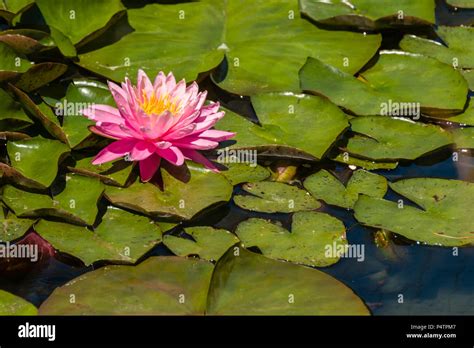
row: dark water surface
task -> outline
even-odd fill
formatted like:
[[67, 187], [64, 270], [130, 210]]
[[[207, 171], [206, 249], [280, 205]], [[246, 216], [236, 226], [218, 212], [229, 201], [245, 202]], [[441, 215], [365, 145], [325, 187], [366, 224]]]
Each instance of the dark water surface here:
[[[452, 248], [431, 247], [410, 243], [399, 237], [392, 240], [387, 248], [379, 249], [374, 242], [374, 230], [360, 226], [349, 211], [334, 207], [324, 206], [323, 210], [341, 219], [346, 224], [348, 241], [352, 244], [365, 244], [365, 261], [359, 262], [355, 258], [343, 259], [338, 263], [323, 270], [350, 286], [366, 303], [375, 315], [404, 314], [474, 314], [474, 248], [459, 248], [459, 255], [454, 257]], [[85, 272], [90, 271], [102, 265], [85, 267], [78, 261], [66, 255], [59, 254], [52, 258], [47, 257], [36, 265], [25, 264], [0, 264], [0, 288], [14, 293], [27, 299], [36, 305], [40, 305], [51, 293], [54, 289]], [[464, 180], [474, 182], [474, 159], [470, 153], [460, 153], [458, 162], [453, 162], [450, 151], [442, 151], [420, 161], [403, 164], [393, 171], [377, 171], [391, 181], [409, 177], [433, 177]], [[199, 223], [228, 229], [233, 231], [238, 223], [250, 217], [263, 217], [281, 221], [286, 228], [291, 224], [290, 214], [261, 214], [244, 211], [230, 202]], [[474, 20], [474, 10], [455, 11], [437, 1], [437, 24], [446, 25], [472, 24]], [[225, 95], [222, 91], [214, 90], [210, 94], [218, 95], [230, 108], [237, 109], [247, 115], [253, 114], [248, 100]], [[385, 34], [384, 44], [389, 48], [397, 43], [401, 36], [399, 32]], [[171, 254], [164, 245], [159, 245], [147, 255], [166, 255]], [[347, 178], [350, 170], [341, 165], [335, 165], [336, 173], [342, 178]], [[389, 191], [387, 198], [397, 200], [396, 194]], [[474, 207], [465, 207], [470, 211], [474, 212]], [[403, 303], [399, 303], [400, 295], [403, 295]]]

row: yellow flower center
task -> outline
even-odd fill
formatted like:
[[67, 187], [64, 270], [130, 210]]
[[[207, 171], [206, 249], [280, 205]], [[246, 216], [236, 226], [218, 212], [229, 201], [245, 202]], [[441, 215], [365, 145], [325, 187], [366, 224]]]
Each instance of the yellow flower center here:
[[150, 98], [143, 90], [143, 100], [140, 104], [140, 106], [145, 113], [149, 115], [154, 114], [158, 115], [166, 111], [170, 112], [174, 115], [178, 113], [179, 109], [179, 105], [174, 99], [170, 99], [168, 95], [159, 98], [155, 97], [157, 96], [153, 93]]

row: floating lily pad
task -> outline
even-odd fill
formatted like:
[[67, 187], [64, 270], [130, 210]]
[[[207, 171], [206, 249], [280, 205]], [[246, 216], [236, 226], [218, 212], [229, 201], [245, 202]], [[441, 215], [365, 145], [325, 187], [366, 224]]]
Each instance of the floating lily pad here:
[[314, 92], [326, 96], [334, 103], [358, 115], [382, 115], [419, 117], [420, 110], [425, 113], [433, 113], [454, 114], [464, 109], [468, 89], [467, 82], [460, 73], [452, 67], [433, 58], [420, 55], [395, 51], [382, 51], [378, 62], [372, 67], [362, 73], [360, 78], [356, 78], [351, 75], [326, 64], [316, 59], [310, 58], [300, 72], [301, 86], [303, 90]]
[[[17, 52], [26, 55], [32, 54], [37, 52], [47, 47], [43, 43], [32, 37], [22, 34], [25, 33], [21, 30], [10, 29], [0, 32], [0, 41], [5, 43], [11, 47]], [[44, 34], [47, 35], [47, 33]]]
[[15, 86], [25, 91], [30, 92], [36, 90], [42, 86], [47, 84], [65, 73], [67, 69], [67, 65], [63, 64], [50, 62], [40, 63], [31, 66], [29, 70], [23, 74], [17, 82], [15, 82]]
[[462, 125], [474, 126], [474, 98], [470, 98], [469, 104], [464, 112], [455, 116], [449, 117], [435, 117], [431, 116], [429, 117], [449, 122], [454, 123]]
[[12, 167], [24, 176], [40, 184], [45, 187], [49, 187], [57, 175], [58, 169], [58, 164], [61, 159], [69, 150], [67, 146], [59, 141], [46, 139], [39, 136], [32, 138], [16, 141], [9, 141], [7, 144], [7, 149]]
[[0, 316], [33, 316], [37, 315], [38, 311], [34, 305], [27, 301], [22, 298], [0, 289]]
[[312, 19], [321, 23], [346, 26], [352, 26], [363, 29], [369, 29], [383, 28], [393, 26], [397, 27], [403, 25], [430, 25], [435, 23], [435, 2], [431, 0], [419, 0], [415, 1], [409, 0], [351, 0], [350, 2], [342, 0], [326, 1], [328, 0], [300, 0], [301, 12]]
[[2, 1], [0, 4], [0, 16], [9, 22], [13, 22], [13, 19], [32, 6], [35, 0], [16, 0], [14, 1], [7, 1], [9, 2]]
[[[219, 83], [222, 88], [241, 95], [252, 95], [260, 92], [299, 91], [298, 72], [308, 56], [317, 57], [352, 74], [358, 71], [376, 53], [381, 41], [381, 35], [366, 35], [349, 32], [321, 30], [299, 17], [298, 0], [245, 0], [241, 1], [209, 1], [164, 5], [152, 4], [139, 9], [128, 10], [128, 21], [135, 31], [113, 44], [81, 55], [79, 65], [116, 81], [121, 81], [127, 75], [134, 79], [139, 68], [143, 68], [149, 75], [154, 76], [160, 71], [172, 71], [178, 79], [194, 80], [199, 73], [210, 71], [219, 65], [225, 57], [228, 61], [226, 78]], [[349, 65], [344, 66], [344, 57], [349, 59]], [[277, 55], [278, 63], [274, 63]]]
[[33, 124], [33, 122], [25, 113], [22, 108], [20, 103], [16, 102], [9, 94], [2, 89], [0, 89], [0, 130], [19, 130]]
[[[126, 266], [107, 266], [85, 274], [65, 285], [56, 289], [53, 293], [41, 306], [39, 310], [41, 315], [203, 315], [206, 309], [207, 294], [214, 265], [206, 261], [176, 257], [152, 257], [134, 267]], [[75, 303], [70, 303], [70, 294], [74, 294], [76, 299]]]
[[[215, 267], [208, 261], [178, 257], [151, 257], [135, 267], [125, 266], [107, 266], [80, 276], [64, 286], [57, 288], [53, 293], [40, 307], [39, 313], [43, 315], [201, 315], [207, 313], [213, 315], [257, 314], [264, 315], [369, 315], [369, 311], [358, 297], [342, 283], [320, 271], [288, 263], [276, 261], [238, 248], [236, 257], [233, 247], [219, 261]], [[75, 294], [75, 302], [71, 304], [70, 299], [71, 294]]]
[[40, 10], [46, 22], [51, 29], [51, 34], [62, 53], [68, 56], [75, 55], [75, 50], [73, 50], [73, 45], [77, 44], [91, 34], [98, 31], [107, 25], [107, 24], [115, 14], [125, 9], [120, 0], [99, 0], [91, 2], [87, 0], [37, 0], [36, 3]]
[[163, 181], [163, 190], [150, 183], [145, 183], [137, 182], [126, 188], [108, 186], [105, 191], [105, 195], [111, 203], [117, 206], [137, 211], [151, 216], [166, 217], [170, 216], [181, 219], [188, 220], [201, 211], [215, 204], [228, 201], [231, 197], [233, 187], [222, 175], [203, 168], [199, 166], [187, 163], [190, 173], [189, 181], [185, 182], [181, 181], [173, 176], [165, 170], [161, 170]]
[[87, 265], [100, 260], [135, 262], [156, 244], [161, 241], [161, 230], [159, 226], [152, 221], [145, 217], [129, 213], [119, 209], [109, 207], [106, 213], [102, 218], [101, 222], [94, 232], [91, 231], [85, 227], [76, 226], [64, 223], [54, 222], [42, 220], [35, 226], [35, 230], [56, 249], [79, 258]]
[[103, 185], [98, 179], [75, 175], [70, 175], [65, 187], [63, 191], [54, 197], [54, 201], [49, 195], [26, 192], [9, 185], [4, 187], [2, 198], [4, 203], [19, 217], [39, 217], [43, 216], [58, 217], [78, 224], [89, 225], [93, 224], [98, 213], [97, 202], [103, 191]]
[[462, 68], [474, 68], [474, 27], [459, 26], [455, 27], [451, 26], [438, 26], [436, 32], [447, 46], [439, 42], [422, 38], [412, 35], [405, 36], [400, 43], [400, 47], [405, 51], [421, 54], [435, 58], [447, 64]]
[[278, 182], [257, 182], [244, 184], [242, 188], [251, 195], [238, 195], [234, 196], [234, 200], [235, 204], [244, 209], [261, 212], [270, 213], [280, 212], [287, 213], [316, 209], [320, 207], [320, 203], [313, 198], [308, 192], [295, 186], [290, 185]]
[[193, 239], [187, 239], [171, 235], [167, 235], [163, 238], [163, 242], [175, 255], [182, 256], [197, 255], [202, 259], [212, 261], [217, 260], [233, 245], [240, 241], [235, 235], [228, 231], [223, 229], [217, 229], [207, 226], [199, 226], [197, 227], [190, 227], [185, 229], [186, 234], [190, 235]]
[[459, 8], [457, 7], [464, 8], [474, 8], [474, 1], [472, 0], [446, 0], [447, 4], [453, 7]]
[[279, 259], [311, 266], [322, 267], [329, 266], [339, 261], [340, 258], [346, 249], [347, 243], [344, 224], [337, 219], [326, 214], [317, 212], [298, 212], [293, 215], [292, 230], [291, 232], [277, 224], [269, 222], [263, 219], [251, 218], [239, 224], [236, 230], [236, 233], [245, 247], [258, 247], [265, 256], [275, 259]]
[[132, 162], [121, 159], [114, 161], [108, 162], [98, 165], [93, 165], [92, 163], [93, 157], [86, 157], [77, 161], [75, 167], [68, 167], [69, 170], [75, 173], [87, 176], [96, 177], [106, 184], [118, 186], [124, 186], [127, 182], [133, 168], [133, 164]]
[[112, 95], [106, 85], [98, 81], [82, 79], [76, 79], [68, 86], [65, 97], [57, 104], [56, 112], [63, 117], [63, 123], [62, 127], [66, 135], [71, 147], [76, 147], [88, 137], [92, 134], [87, 127], [96, 123], [82, 116], [82, 111], [93, 104], [103, 104], [115, 106]]
[[216, 128], [223, 130], [232, 131], [237, 133], [233, 139], [237, 142], [229, 147], [231, 149], [256, 149], [262, 154], [294, 158], [303, 158], [309, 160], [321, 159], [333, 143], [348, 126], [346, 115], [334, 105], [322, 97], [287, 94], [267, 94], [251, 97], [252, 103], [259, 118], [260, 126], [234, 113], [227, 111], [226, 116], [217, 123]]
[[331, 158], [331, 160], [349, 165], [350, 166], [354, 166], [362, 168], [366, 170], [371, 170], [384, 169], [389, 170], [394, 169], [398, 166], [398, 162], [377, 162], [369, 160], [362, 159], [352, 156], [348, 153], [340, 153], [335, 157]]
[[452, 131], [454, 141], [456, 148], [461, 149], [474, 149], [474, 128], [464, 128], [460, 129], [456, 129]]
[[356, 219], [362, 224], [377, 228], [381, 228], [402, 235], [411, 240], [425, 243], [430, 245], [453, 246], [472, 245], [474, 241], [474, 221], [471, 216], [469, 209], [465, 208], [474, 205], [474, 184], [465, 181], [428, 178], [415, 178], [402, 180], [389, 184], [392, 189], [409, 200], [417, 204], [420, 208], [407, 205], [408, 201], [404, 204], [366, 196], [361, 196], [354, 207]]
[[370, 315], [369, 311], [361, 300], [346, 286], [334, 278], [318, 270], [275, 260], [241, 249], [236, 252], [233, 247], [217, 263], [209, 292], [208, 306], [207, 313], [213, 315]]
[[256, 182], [264, 180], [268, 178], [271, 174], [269, 170], [259, 165], [252, 165], [244, 163], [226, 163], [227, 170], [222, 170], [220, 173], [229, 180], [232, 185], [235, 185], [246, 182]]
[[51, 135], [65, 144], [69, 143], [68, 142], [67, 137], [60, 125], [58, 119], [49, 106], [45, 103], [37, 104], [31, 100], [29, 96], [25, 93], [19, 89], [11, 85], [10, 84], [10, 88], [18, 98], [20, 102], [23, 106], [29, 113], [29, 115], [37, 120], [48, 132]]
[[470, 91], [474, 91], [474, 69], [469, 69], [471, 70], [461, 70], [461, 73], [468, 83]]
[[5, 242], [14, 240], [19, 238], [25, 234], [30, 228], [33, 224], [35, 220], [25, 219], [21, 219], [12, 214], [9, 214], [5, 216], [0, 212], [0, 241]]
[[382, 176], [362, 170], [355, 171], [345, 187], [335, 176], [323, 169], [308, 177], [304, 182], [304, 186], [315, 198], [324, 200], [326, 203], [350, 209], [354, 206], [360, 194], [367, 195], [373, 197], [382, 198], [385, 194], [388, 188], [387, 180]]
[[3, 81], [12, 79], [27, 71], [32, 65], [26, 58], [22, 55], [17, 54], [10, 46], [3, 42], [0, 42], [0, 81]]
[[378, 160], [415, 159], [428, 153], [453, 143], [450, 133], [437, 126], [413, 122], [408, 120], [403, 120], [386, 117], [361, 117], [351, 120], [352, 130], [361, 135], [357, 135], [349, 139], [346, 150], [350, 153], [360, 157]]

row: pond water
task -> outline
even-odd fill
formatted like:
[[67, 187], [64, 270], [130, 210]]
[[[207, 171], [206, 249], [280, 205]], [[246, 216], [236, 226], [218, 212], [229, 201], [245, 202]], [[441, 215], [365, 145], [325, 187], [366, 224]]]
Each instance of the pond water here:
[[[402, 238], [396, 236], [386, 248], [378, 248], [374, 242], [375, 230], [359, 225], [351, 212], [344, 209], [323, 205], [323, 210], [339, 218], [346, 223], [348, 242], [365, 246], [364, 262], [360, 262], [355, 258], [344, 259], [329, 268], [322, 269], [351, 287], [366, 303], [374, 315], [429, 314], [472, 314], [474, 310], [474, 248], [460, 248], [456, 256], [451, 248], [430, 247], [408, 242]], [[54, 257], [45, 257], [35, 265], [16, 263], [0, 265], [0, 270], [3, 274], [0, 280], [0, 288], [4, 289], [27, 299], [36, 305], [40, 305], [51, 293], [57, 287], [85, 272], [101, 266], [100, 264], [88, 267], [81, 266], [80, 262], [66, 255], [58, 254]], [[380, 170], [376, 172], [392, 181], [400, 178], [417, 177], [433, 177], [464, 180], [474, 182], [474, 159], [471, 153], [460, 153], [458, 161], [454, 163], [451, 151], [445, 150], [424, 158], [423, 160], [401, 164], [393, 171]], [[262, 217], [281, 221], [285, 227], [289, 227], [291, 219], [289, 214], [267, 214], [251, 213], [241, 209], [231, 202], [206, 217], [202, 224], [211, 225], [233, 231], [238, 223], [250, 217]], [[437, 8], [437, 24], [446, 25], [472, 24], [474, 17], [474, 10], [453, 11], [438, 1]], [[248, 100], [225, 94], [225, 92], [214, 89], [209, 95], [218, 94], [220, 99], [230, 108], [251, 116], [252, 110]], [[394, 48], [402, 36], [401, 32], [391, 32], [384, 35], [384, 48]], [[333, 168], [341, 179], [347, 178], [350, 170], [345, 166], [333, 164]], [[172, 254], [164, 245], [159, 245], [145, 256]], [[388, 199], [396, 200], [398, 196], [393, 192], [388, 192]], [[212, 84], [204, 82], [204, 89]], [[404, 302], [400, 303], [401, 294]], [[473, 207], [466, 208], [474, 211]]]

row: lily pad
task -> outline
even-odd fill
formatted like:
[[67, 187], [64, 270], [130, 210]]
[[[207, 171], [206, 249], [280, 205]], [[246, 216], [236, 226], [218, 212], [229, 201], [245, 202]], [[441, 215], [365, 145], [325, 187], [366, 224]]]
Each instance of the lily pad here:
[[9, 141], [7, 144], [7, 149], [12, 167], [24, 176], [40, 184], [45, 187], [49, 187], [52, 183], [56, 176], [58, 171], [58, 165], [63, 155], [69, 152], [69, 148], [64, 144], [58, 141], [44, 138], [39, 136], [32, 138], [16, 141]]
[[353, 155], [374, 160], [387, 160], [408, 159], [413, 160], [428, 153], [451, 144], [453, 141], [449, 133], [440, 127], [433, 125], [418, 123], [407, 120], [396, 119], [387, 117], [362, 117], [351, 120], [352, 130], [361, 135], [357, 135], [349, 139], [346, 150]]
[[382, 176], [362, 170], [355, 171], [345, 187], [335, 176], [323, 169], [318, 172], [308, 177], [304, 182], [304, 186], [315, 198], [324, 200], [326, 203], [350, 209], [354, 206], [360, 194], [362, 194], [373, 197], [383, 198], [388, 188], [387, 180]]
[[411, 240], [433, 245], [448, 246], [474, 245], [474, 222], [468, 208], [474, 204], [474, 184], [465, 181], [428, 178], [415, 178], [402, 180], [390, 184], [390, 188], [419, 206], [415, 207], [404, 204], [366, 196], [361, 196], [354, 207], [356, 219], [362, 224], [377, 228], [381, 228], [402, 235]]
[[415, 1], [409, 0], [352, 0], [349, 2], [342, 0], [326, 1], [328, 0], [300, 0], [302, 13], [314, 20], [326, 24], [348, 26], [352, 26], [363, 29], [373, 30], [393, 26], [397, 27], [403, 25], [430, 25], [435, 23], [435, 2], [431, 0], [419, 0]]
[[474, 128], [462, 128], [460, 129], [456, 129], [452, 131], [453, 136], [454, 140], [455, 146], [458, 149], [474, 149]]
[[446, 0], [447, 4], [453, 7], [460, 8], [474, 8], [474, 0]]
[[84, 39], [89, 35], [100, 30], [107, 25], [107, 24], [115, 14], [125, 9], [120, 0], [99, 0], [91, 2], [87, 0], [36, 0], [36, 3], [40, 10], [46, 22], [51, 29], [51, 35], [62, 52], [67, 54], [72, 53], [70, 46], [80, 43]]
[[209, 292], [207, 313], [213, 315], [370, 315], [364, 304], [352, 290], [334, 278], [318, 270], [280, 261], [273, 260], [241, 248], [236, 251], [233, 247], [217, 263]]
[[32, 101], [28, 95], [19, 89], [11, 85], [9, 87], [18, 98], [20, 102], [33, 118], [37, 120], [48, 132], [51, 135], [65, 144], [69, 143], [68, 142], [67, 137], [60, 125], [57, 117], [46, 103], [42, 102], [43, 103], [38, 104]]
[[464, 109], [468, 89], [467, 82], [459, 72], [450, 66], [430, 57], [397, 51], [382, 51], [378, 62], [372, 67], [362, 73], [360, 78], [356, 78], [351, 75], [310, 57], [300, 72], [301, 89], [326, 96], [334, 103], [348, 110], [357, 115], [382, 115], [419, 117], [420, 110], [425, 113], [435, 113], [454, 114]]
[[226, 116], [217, 123], [216, 128], [221, 130], [232, 131], [237, 133], [233, 139], [237, 142], [231, 145], [229, 149], [256, 149], [260, 154], [311, 160], [321, 159], [333, 143], [348, 126], [347, 117], [341, 110], [324, 98], [313, 96], [286, 94], [272, 94], [253, 96], [251, 99], [261, 125], [256, 124], [234, 113], [227, 111]]
[[10, 214], [3, 216], [4, 214], [0, 213], [0, 241], [5, 242], [14, 240], [19, 238], [23, 236], [30, 228], [33, 224], [35, 220], [25, 219], [21, 219], [12, 214]]
[[9, 94], [2, 89], [0, 89], [0, 130], [19, 130], [33, 124], [33, 122], [25, 113], [22, 108], [20, 103], [16, 102]]
[[[98, 179], [75, 175], [70, 175], [66, 183], [64, 190], [54, 197], [54, 200], [48, 195], [27, 192], [8, 185], [4, 187], [2, 197], [4, 203], [19, 217], [40, 217], [45, 216], [61, 218], [78, 224], [89, 225], [93, 224], [98, 212], [97, 203], [103, 191], [103, 185]], [[83, 189], [87, 186], [87, 190]]]
[[462, 68], [474, 68], [474, 28], [462, 26], [438, 26], [436, 32], [446, 45], [446, 46], [439, 42], [410, 35], [405, 36], [400, 43], [400, 47], [405, 51], [421, 54], [435, 58], [447, 64]]
[[347, 164], [349, 166], [354, 166], [362, 168], [366, 170], [375, 170], [382, 169], [389, 170], [394, 169], [398, 166], [398, 162], [377, 162], [369, 160], [362, 159], [352, 156], [348, 153], [339, 153], [336, 157], [332, 157], [331, 160], [341, 163]]
[[469, 69], [471, 70], [461, 70], [461, 73], [468, 83], [470, 91], [474, 91], [474, 69]]
[[235, 204], [244, 209], [261, 212], [269, 213], [273, 213], [277, 212], [286, 213], [316, 209], [320, 207], [320, 203], [313, 198], [308, 192], [295, 186], [289, 185], [284, 183], [263, 181], [264, 182], [248, 183], [243, 185], [242, 188], [252, 195], [238, 195], [234, 196], [234, 200]]
[[229, 180], [230, 183], [235, 186], [235, 185], [246, 182], [256, 182], [264, 180], [268, 178], [271, 174], [269, 170], [259, 165], [252, 165], [244, 163], [226, 163], [227, 170], [222, 170], [220, 173]]
[[[171, 257], [152, 257], [134, 267], [126, 266], [107, 266], [85, 274], [58, 288], [52, 294], [41, 306], [38, 312], [42, 315], [201, 315], [206, 313], [212, 315], [330, 315], [366, 315], [370, 314], [362, 301], [352, 291], [339, 281], [320, 271], [288, 263], [272, 260], [239, 248], [231, 248], [218, 262], [215, 268], [210, 262], [193, 258]], [[75, 295], [76, 302], [70, 303], [71, 293]]]
[[470, 97], [469, 104], [464, 112], [455, 116], [449, 117], [436, 117], [430, 116], [430, 118], [432, 118], [441, 120], [462, 125], [474, 126], [474, 97]]
[[27, 301], [22, 298], [0, 289], [0, 316], [34, 316], [38, 314], [38, 310], [34, 305]]
[[185, 229], [186, 234], [190, 235], [193, 239], [188, 239], [170, 235], [164, 236], [163, 242], [175, 255], [182, 256], [197, 255], [202, 259], [212, 261], [217, 260], [233, 245], [240, 241], [235, 235], [228, 231], [223, 229], [217, 229], [207, 226], [198, 226], [196, 227], [190, 227]]
[[0, 4], [0, 17], [5, 18], [8, 22], [12, 22], [15, 17], [16, 17], [33, 5], [34, 0], [16, 0], [14, 1], [7, 1], [9, 2], [2, 1]]
[[163, 190], [150, 183], [142, 183], [138, 181], [126, 188], [107, 186], [105, 193], [107, 199], [116, 206], [137, 211], [144, 214], [156, 217], [174, 217], [180, 219], [188, 220], [204, 209], [221, 202], [227, 202], [231, 197], [233, 187], [222, 175], [213, 172], [200, 166], [188, 163], [189, 173], [189, 181], [185, 182], [178, 179], [163, 169], [161, 171], [163, 182]]
[[277, 224], [269, 222], [263, 219], [255, 218], [251, 218], [239, 224], [236, 230], [237, 235], [246, 247], [258, 247], [265, 256], [275, 259], [279, 259], [311, 266], [320, 267], [326, 267], [338, 262], [346, 249], [347, 243], [344, 224], [337, 219], [327, 214], [316, 212], [298, 212], [293, 215], [292, 230], [291, 232]]
[[161, 241], [161, 229], [157, 224], [145, 217], [129, 213], [119, 209], [109, 207], [101, 222], [94, 232], [84, 227], [76, 226], [65, 223], [54, 222], [42, 220], [35, 226], [35, 230], [56, 249], [79, 258], [87, 265], [100, 260], [119, 261], [134, 263], [156, 244]]
[[32, 65], [26, 58], [22, 55], [17, 54], [10, 46], [3, 42], [0, 42], [0, 81], [3, 81], [12, 79], [27, 71]]
[[[207, 294], [214, 266], [207, 261], [177, 257], [152, 257], [134, 267], [126, 266], [107, 266], [85, 274], [63, 286], [55, 289], [53, 293], [39, 308], [40, 315], [203, 315], [206, 309]], [[76, 299], [75, 303], [70, 303], [70, 294], [75, 294]]]
[[[360, 70], [376, 52], [381, 42], [381, 36], [339, 31], [328, 31], [319, 29], [299, 17], [298, 0], [260, 0], [226, 1], [216, 0], [169, 5], [152, 4], [139, 9], [128, 10], [128, 21], [135, 31], [113, 44], [79, 56], [81, 66], [114, 80], [121, 81], [127, 75], [134, 79], [139, 68], [143, 68], [149, 75], [154, 76], [160, 71], [172, 71], [178, 79], [194, 80], [199, 73], [210, 71], [218, 66], [225, 57], [227, 61], [227, 73], [225, 79], [218, 83], [221, 87], [236, 94], [251, 95], [262, 92], [299, 91], [298, 71], [308, 56], [317, 57], [352, 74]], [[350, 64], [344, 64], [345, 58], [349, 59]]]
[[67, 167], [72, 172], [87, 176], [96, 177], [106, 184], [117, 186], [125, 186], [129, 178], [133, 168], [133, 163], [122, 159], [97, 165], [92, 164], [93, 157], [86, 157], [77, 161], [75, 167]]
[[82, 116], [82, 111], [93, 104], [103, 104], [115, 106], [112, 95], [106, 85], [98, 81], [83, 79], [76, 79], [68, 86], [65, 97], [57, 104], [56, 113], [60, 114], [63, 118], [63, 123], [62, 127], [67, 137], [69, 143], [71, 147], [76, 147], [88, 137], [92, 134], [87, 127], [96, 123]]

